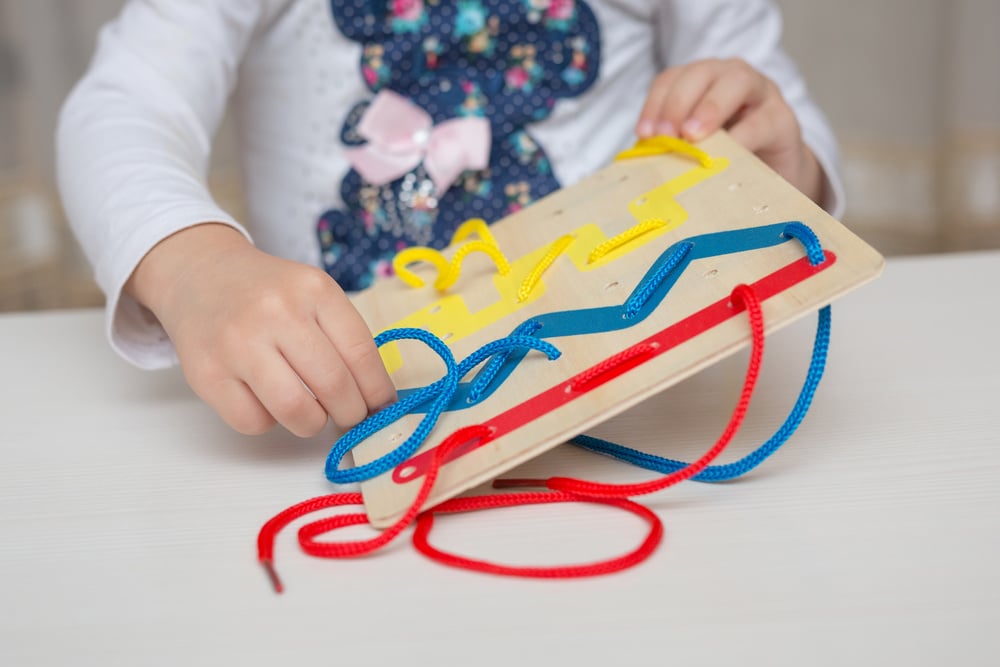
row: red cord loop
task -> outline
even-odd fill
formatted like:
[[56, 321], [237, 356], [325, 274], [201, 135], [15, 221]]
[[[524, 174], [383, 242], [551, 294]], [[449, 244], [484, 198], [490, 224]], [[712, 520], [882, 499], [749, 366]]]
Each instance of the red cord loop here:
[[[537, 578], [577, 578], [603, 575], [623, 570], [643, 562], [655, 551], [663, 536], [663, 524], [659, 517], [645, 506], [626, 499], [609, 499], [585, 498], [557, 492], [529, 492], [525, 493], [497, 494], [453, 499], [421, 514], [418, 518], [413, 537], [413, 544], [418, 551], [432, 560], [448, 566], [495, 575]], [[637, 548], [621, 556], [586, 564], [554, 566], [510, 566], [470, 558], [442, 551], [428, 542], [435, 515], [514, 506], [576, 502], [601, 504], [619, 508], [643, 518], [649, 525], [649, 532]]]

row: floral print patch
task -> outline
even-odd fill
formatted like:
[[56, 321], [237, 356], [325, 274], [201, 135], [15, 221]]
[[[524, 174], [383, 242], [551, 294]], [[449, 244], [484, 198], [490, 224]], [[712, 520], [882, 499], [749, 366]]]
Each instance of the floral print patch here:
[[[385, 89], [402, 95], [430, 115], [435, 125], [451, 119], [473, 117], [488, 119], [491, 136], [489, 164], [485, 169], [464, 171], [444, 192], [436, 190], [422, 163], [390, 183], [370, 184], [353, 168], [346, 174], [340, 189], [344, 205], [322, 213], [317, 226], [324, 269], [347, 290], [364, 289], [378, 276], [391, 272], [390, 258], [401, 249], [415, 244], [442, 248], [460, 223], [476, 216], [492, 223], [559, 188], [544, 149], [530, 133], [530, 125], [549, 116], [558, 99], [578, 96], [595, 82], [600, 64], [600, 33], [593, 11], [581, 0], [331, 0], [332, 17], [339, 31], [361, 45], [360, 74], [373, 96]], [[357, 128], [372, 98], [359, 101], [346, 116], [340, 135], [346, 149], [366, 144]]]

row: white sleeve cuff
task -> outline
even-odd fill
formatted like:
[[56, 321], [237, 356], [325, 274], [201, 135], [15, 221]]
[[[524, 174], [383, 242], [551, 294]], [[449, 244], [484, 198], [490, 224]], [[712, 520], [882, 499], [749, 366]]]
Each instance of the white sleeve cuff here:
[[169, 367], [177, 363], [176, 351], [164, 328], [152, 312], [123, 291], [126, 283], [141, 260], [160, 241], [177, 232], [200, 224], [211, 223], [225, 224], [237, 230], [252, 241], [247, 231], [230, 216], [220, 210], [201, 207], [197, 209], [175, 210], [160, 220], [151, 221], [127, 239], [97, 267], [97, 279], [106, 294], [105, 316], [107, 337], [113, 349], [127, 361], [140, 368], [149, 370]]

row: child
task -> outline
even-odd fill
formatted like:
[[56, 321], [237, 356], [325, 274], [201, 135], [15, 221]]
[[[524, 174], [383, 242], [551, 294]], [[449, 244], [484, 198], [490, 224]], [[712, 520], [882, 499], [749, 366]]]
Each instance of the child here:
[[[344, 293], [365, 287], [399, 249], [413, 244], [442, 246], [462, 219], [497, 219], [610, 163], [616, 153], [640, 138], [662, 133], [696, 141], [722, 127], [798, 188], [837, 215], [841, 204], [833, 136], [780, 45], [779, 11], [766, 0], [131, 0], [102, 34], [93, 63], [64, 106], [58, 133], [60, 187], [68, 215], [107, 296], [108, 334], [115, 349], [138, 367], [155, 368], [179, 362], [190, 385], [233, 429], [253, 435], [280, 423], [299, 437], [317, 434], [330, 419], [345, 429], [396, 398], [367, 326]], [[204, 183], [211, 141], [231, 95], [239, 123], [250, 219], [245, 228], [214, 203]]]

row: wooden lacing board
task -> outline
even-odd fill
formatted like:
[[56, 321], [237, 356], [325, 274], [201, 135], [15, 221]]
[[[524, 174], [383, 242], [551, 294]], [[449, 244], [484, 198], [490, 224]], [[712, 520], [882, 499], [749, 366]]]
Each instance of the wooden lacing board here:
[[[432, 265], [409, 266], [425, 283], [417, 289], [395, 277], [382, 279], [352, 300], [375, 333], [397, 327], [420, 327], [443, 339], [459, 361], [484, 344], [505, 337], [529, 318], [548, 323], [538, 334], [562, 352], [556, 361], [530, 351], [480, 400], [470, 402], [459, 396], [453, 408], [444, 412], [419, 452], [395, 469], [361, 484], [367, 513], [375, 527], [389, 526], [413, 502], [431, 450], [459, 429], [485, 424], [493, 435], [462, 445], [443, 468], [427, 504], [433, 505], [490, 479], [604, 421], [749, 344], [749, 329], [745, 319], [728, 307], [728, 297], [737, 283], [753, 284], [764, 300], [765, 322], [769, 333], [814, 311], [878, 276], [885, 261], [876, 251], [725, 134], [720, 131], [697, 145], [703, 156], [671, 153], [618, 161], [576, 185], [557, 192], [491, 225], [489, 230], [510, 266], [505, 276], [485, 253], [469, 253], [456, 282], [444, 292], [437, 289]], [[399, 341], [384, 345], [381, 354], [398, 389], [428, 386], [445, 373], [441, 360], [417, 343]], [[622, 318], [621, 308], [651, 271], [688, 241], [690, 254], [638, 316]], [[353, 452], [355, 465], [369, 463], [398, 447], [424, 416], [411, 414], [363, 441]], [[803, 244], [781, 235], [786, 222], [802, 222], [818, 236], [827, 260], [815, 268], [806, 259]], [[572, 236], [525, 297], [525, 281], [557, 239]], [[651, 220], [658, 221], [619, 247], [609, 248], [608, 240]], [[460, 243], [443, 251], [450, 258]]]

